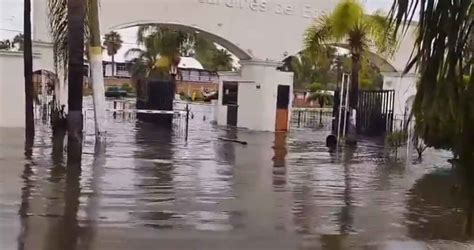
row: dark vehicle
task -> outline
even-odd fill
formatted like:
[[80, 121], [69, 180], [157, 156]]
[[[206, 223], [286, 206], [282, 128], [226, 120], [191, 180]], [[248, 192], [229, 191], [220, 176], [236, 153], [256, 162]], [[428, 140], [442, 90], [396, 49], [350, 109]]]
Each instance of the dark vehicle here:
[[125, 97], [127, 96], [127, 91], [124, 90], [117, 87], [109, 87], [105, 92], [105, 96], [108, 97], [112, 97], [116, 98]]

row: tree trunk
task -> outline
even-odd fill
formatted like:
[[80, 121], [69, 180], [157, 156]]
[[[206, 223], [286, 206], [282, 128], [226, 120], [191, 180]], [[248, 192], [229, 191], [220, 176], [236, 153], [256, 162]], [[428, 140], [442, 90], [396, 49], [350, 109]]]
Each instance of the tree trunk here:
[[359, 82], [360, 60], [360, 54], [354, 53], [352, 55], [352, 64], [351, 81], [349, 101], [349, 108], [350, 106], [349, 112], [347, 124], [347, 134], [346, 143], [348, 144], [355, 145], [357, 142], [356, 119], [357, 112], [352, 112], [353, 110], [357, 111], [358, 100], [359, 86]]
[[111, 56], [112, 62], [112, 77], [116, 76], [115, 75], [115, 55], [113, 55]]
[[93, 92], [95, 127], [95, 131], [96, 139], [100, 141], [105, 138], [106, 132], [106, 113], [105, 92], [102, 59], [102, 54], [101, 39], [99, 21], [99, 7], [98, 0], [89, 0], [89, 24], [90, 30], [89, 53], [89, 58], [91, 69], [91, 76]]
[[[77, 163], [81, 161], [82, 149], [82, 137], [83, 121], [82, 112], [83, 90], [84, 56], [84, 25], [86, 0], [68, 0], [68, 44], [69, 48], [68, 77], [68, 111], [68, 163]], [[74, 164], [74, 166], [80, 166], [80, 164]]]
[[359, 76], [361, 64], [360, 59], [360, 55], [358, 54], [354, 54], [353, 53], [352, 58], [351, 86], [350, 89], [350, 101], [349, 101], [351, 109], [357, 109], [358, 100], [359, 84]]
[[24, 59], [25, 97], [25, 135], [27, 141], [31, 140], [34, 136], [34, 117], [33, 104], [34, 96], [33, 73], [32, 44], [31, 23], [31, 0], [24, 0]]

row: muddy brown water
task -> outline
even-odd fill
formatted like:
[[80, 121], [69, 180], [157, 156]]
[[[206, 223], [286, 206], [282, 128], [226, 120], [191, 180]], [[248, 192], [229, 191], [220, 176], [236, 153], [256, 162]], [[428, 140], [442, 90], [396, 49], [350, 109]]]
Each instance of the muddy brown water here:
[[[422, 162], [414, 162], [403, 157], [397, 161], [385, 158], [386, 151], [380, 142], [372, 140], [361, 140], [357, 148], [330, 152], [325, 146], [326, 130], [296, 129], [287, 134], [258, 132], [222, 128], [210, 124], [211, 109], [205, 106], [192, 106], [194, 117], [190, 124], [189, 141], [185, 142], [183, 134], [178, 131], [172, 132], [132, 120], [110, 119], [106, 145], [95, 147], [91, 119], [85, 138], [81, 172], [67, 167], [63, 145], [51, 136], [49, 127], [38, 124], [31, 158], [24, 155], [23, 131], [19, 129], [0, 129], [0, 249], [48, 250], [149, 249], [474, 249], [465, 231], [466, 213], [462, 196], [453, 190], [457, 181], [447, 160], [451, 157], [448, 152], [428, 150]], [[248, 141], [248, 146], [217, 140], [218, 136]]]

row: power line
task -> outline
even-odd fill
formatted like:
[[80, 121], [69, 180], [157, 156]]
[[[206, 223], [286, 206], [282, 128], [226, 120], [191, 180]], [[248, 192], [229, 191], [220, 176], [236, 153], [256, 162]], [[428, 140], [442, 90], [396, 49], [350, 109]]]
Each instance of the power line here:
[[0, 28], [1, 31], [14, 32], [21, 32], [19, 33], [23, 32], [21, 30], [17, 30], [11, 29]]

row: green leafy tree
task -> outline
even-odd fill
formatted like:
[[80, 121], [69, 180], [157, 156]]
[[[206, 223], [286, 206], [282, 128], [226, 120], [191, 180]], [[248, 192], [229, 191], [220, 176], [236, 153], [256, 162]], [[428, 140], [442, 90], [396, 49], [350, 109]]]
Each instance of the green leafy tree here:
[[298, 89], [303, 89], [307, 87], [313, 80], [314, 73], [315, 67], [313, 62], [307, 54], [303, 53], [297, 56], [292, 56], [290, 59], [291, 66], [290, 70], [294, 72], [294, 87]]
[[121, 36], [118, 32], [112, 31], [104, 36], [104, 40], [103, 45], [106, 47], [107, 53], [110, 57], [111, 55], [112, 63], [112, 76], [116, 75], [115, 74], [115, 56], [121, 48], [123, 43]]
[[131, 60], [131, 70], [132, 77], [139, 78], [152, 76], [155, 77], [160, 77], [169, 78], [169, 70], [172, 65], [177, 65], [179, 62], [180, 48], [185, 42], [186, 37], [178, 32], [171, 31], [167, 32], [155, 32], [145, 37], [143, 41], [144, 49], [136, 48], [131, 49], [126, 53], [126, 57], [133, 55], [136, 55], [135, 59]]
[[367, 55], [370, 48], [374, 47], [378, 53], [387, 57], [392, 54], [396, 45], [396, 40], [389, 36], [386, 36], [388, 30], [392, 29], [389, 21], [378, 13], [371, 15], [367, 15], [359, 2], [354, 0], [344, 0], [337, 5], [334, 11], [326, 15], [322, 15], [307, 31], [305, 38], [305, 47], [311, 54], [319, 53], [329, 45], [334, 44], [348, 49], [351, 57], [351, 96], [350, 105], [353, 109], [357, 107], [357, 94], [359, 87], [359, 80], [362, 61]]
[[[232, 70], [233, 62], [232, 57], [227, 50], [218, 49], [214, 43], [194, 33], [190, 33], [161, 27], [158, 25], [153, 24], [147, 25], [139, 26], [137, 33], [137, 43], [143, 45], [148, 37], [157, 35], [162, 37], [169, 38], [174, 37], [174, 41], [177, 45], [171, 43], [167, 45], [175, 49], [177, 48], [177, 55], [184, 57], [194, 57], [202, 64], [205, 69], [215, 71], [227, 71]], [[161, 45], [165, 46], [165, 44]]]
[[218, 49], [220, 50], [215, 50], [212, 56], [211, 61], [211, 65], [209, 69], [213, 71], [231, 71], [233, 66], [232, 64], [233, 62], [232, 56], [227, 50], [223, 49]]
[[[419, 20], [416, 29], [413, 29], [417, 37], [414, 52], [411, 59], [407, 65], [406, 72], [416, 66], [419, 74], [419, 80], [413, 110], [415, 117], [416, 131], [427, 145], [437, 148], [449, 149], [458, 157], [461, 165], [467, 167], [472, 174], [474, 159], [474, 71], [467, 71], [472, 65], [472, 45], [468, 42], [472, 39], [474, 2], [470, 0], [448, 1], [422, 0], [396, 0], [390, 13], [391, 19], [396, 26], [393, 36], [399, 35], [400, 31], [405, 32], [413, 30], [410, 21], [416, 13]], [[470, 77], [464, 77], [463, 74], [469, 72]]]
[[328, 94], [325, 89], [324, 85], [320, 83], [314, 83], [309, 86], [310, 94], [310, 100], [317, 101], [320, 107], [322, 108], [327, 104], [331, 103], [332, 99], [331, 95]]

